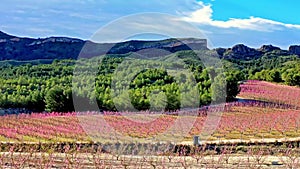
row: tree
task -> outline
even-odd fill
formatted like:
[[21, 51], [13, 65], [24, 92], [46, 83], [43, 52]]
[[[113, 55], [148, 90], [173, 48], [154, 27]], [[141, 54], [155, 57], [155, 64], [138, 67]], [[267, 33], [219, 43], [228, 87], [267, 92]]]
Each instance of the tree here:
[[46, 107], [45, 105], [45, 110], [50, 112], [52, 111], [56, 111], [63, 112], [72, 111], [73, 106], [71, 105], [72, 101], [71, 94], [70, 90], [65, 90], [68, 92], [64, 92], [64, 91], [62, 88], [58, 87], [53, 87], [47, 92], [45, 97], [45, 101]]
[[272, 69], [274, 70], [270, 70], [268, 76], [267, 74], [266, 80], [272, 82], [281, 82], [282, 81], [280, 73], [278, 70]]
[[[216, 103], [220, 103], [225, 101], [226, 95], [226, 78], [224, 74], [219, 74], [219, 75], [215, 77], [212, 86], [211, 84], [212, 94], [212, 100], [216, 102]], [[204, 93], [204, 95], [203, 97], [202, 95], [201, 97], [202, 101], [205, 97], [204, 96], [206, 95], [208, 95]]]
[[238, 82], [238, 79], [236, 77], [232, 76], [227, 76], [226, 79], [226, 84], [227, 82], [226, 89], [226, 95], [227, 95], [226, 99], [227, 101], [231, 101], [235, 99], [235, 97], [239, 94], [240, 90]]
[[238, 93], [240, 92], [240, 90], [238, 82], [239, 81], [242, 79], [241, 72], [239, 71], [229, 71], [224, 74], [220, 74], [216, 76], [212, 85], [212, 100], [217, 101], [215, 102], [233, 101]]

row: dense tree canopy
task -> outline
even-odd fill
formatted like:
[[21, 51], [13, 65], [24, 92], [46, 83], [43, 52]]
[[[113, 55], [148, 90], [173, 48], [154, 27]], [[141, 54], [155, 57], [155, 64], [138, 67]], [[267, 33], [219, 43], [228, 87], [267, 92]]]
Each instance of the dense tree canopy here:
[[[175, 110], [184, 107], [191, 107], [195, 105], [205, 105], [210, 104], [214, 100], [221, 100], [225, 97], [227, 101], [233, 100], [239, 91], [238, 82], [242, 80], [251, 79], [257, 79], [300, 86], [300, 59], [296, 56], [264, 56], [260, 58], [246, 61], [238, 60], [223, 60], [223, 71], [217, 70], [211, 67], [205, 67], [199, 58], [198, 59], [192, 51], [181, 51], [166, 57], [163, 65], [159, 62], [151, 60], [141, 60], [136, 66], [133, 61], [128, 59], [128, 55], [112, 55], [102, 56], [100, 60], [96, 58], [75, 60], [56, 60], [49, 64], [37, 64], [28, 62], [25, 64], [12, 64], [9, 62], [2, 62], [0, 65], [0, 107], [5, 108], [10, 108], [14, 107], [25, 108], [36, 111], [74, 111], [73, 99], [79, 100], [82, 104], [82, 110], [88, 110], [94, 103], [102, 110], [112, 110], [116, 111], [120, 108], [131, 110], [130, 104], [134, 109], [145, 110], [149, 109], [154, 111], [169, 110]], [[77, 81], [74, 81], [74, 72], [75, 68], [79, 70], [80, 75]], [[93, 68], [96, 64], [96, 71], [95, 75], [90, 77], [89, 69]], [[121, 79], [125, 77], [130, 77], [129, 82]]]

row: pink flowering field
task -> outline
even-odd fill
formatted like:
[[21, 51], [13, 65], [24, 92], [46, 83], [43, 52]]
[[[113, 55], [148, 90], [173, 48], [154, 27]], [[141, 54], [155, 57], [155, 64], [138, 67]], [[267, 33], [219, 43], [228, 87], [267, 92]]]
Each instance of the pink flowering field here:
[[247, 98], [261, 100], [273, 102], [278, 103], [288, 104], [294, 106], [299, 106], [300, 104], [300, 88], [298, 87], [290, 86], [262, 81], [254, 80], [250, 80], [245, 83], [240, 85], [241, 89], [241, 91], [239, 95], [238, 96], [242, 98]]
[[[195, 116], [187, 115], [183, 116], [159, 114], [157, 115], [141, 114], [123, 115], [123, 113], [105, 112], [103, 115], [96, 112], [89, 112], [77, 113], [73, 112], [67, 113], [60, 113], [54, 112], [46, 114], [39, 113], [12, 115], [0, 116], [0, 141], [7, 142], [85, 142], [92, 141], [91, 136], [101, 137], [104, 141], [109, 141], [112, 137], [110, 133], [112, 129], [120, 135], [132, 138], [140, 139], [154, 137], [162, 133], [165, 138], [176, 136], [180, 131], [184, 131], [186, 126], [182, 125], [175, 126], [176, 133], [165, 133], [170, 127], [174, 126], [175, 121], [182, 118], [188, 121], [194, 118], [194, 123], [184, 139], [189, 140], [195, 135], [200, 135], [204, 123], [208, 115], [216, 110], [211, 108], [199, 111], [199, 116]], [[300, 111], [297, 107], [299, 103], [298, 97], [300, 93], [300, 89], [296, 87], [292, 87], [260, 81], [249, 81], [241, 85], [241, 92], [238, 96], [242, 98], [257, 99], [273, 102], [269, 104], [262, 102], [237, 102], [227, 103], [224, 110], [220, 112], [221, 116], [220, 122], [216, 125], [216, 129], [208, 140], [244, 139], [242, 140], [272, 138], [291, 138], [300, 137]], [[84, 123], [82, 119], [89, 120], [88, 124]], [[283, 103], [295, 106], [293, 107], [283, 105]]]

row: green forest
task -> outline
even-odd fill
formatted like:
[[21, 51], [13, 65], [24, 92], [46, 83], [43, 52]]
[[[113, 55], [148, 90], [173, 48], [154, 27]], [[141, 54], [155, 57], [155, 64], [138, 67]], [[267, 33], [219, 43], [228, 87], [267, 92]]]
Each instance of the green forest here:
[[[93, 109], [92, 105], [96, 105], [101, 110], [117, 111], [119, 106], [125, 110], [131, 108], [127, 106], [128, 99], [136, 110], [174, 111], [183, 107], [188, 107], [208, 105], [226, 96], [226, 101], [232, 101], [239, 92], [238, 85], [240, 81], [248, 79], [255, 79], [281, 83], [294, 86], [300, 86], [300, 61], [298, 56], [294, 55], [283, 56], [271, 55], [265, 55], [257, 59], [248, 60], [230, 59], [222, 59], [218, 66], [211, 64], [205, 65], [197, 54], [191, 51], [181, 51], [161, 58], [139, 59], [129, 54], [118, 55], [114, 54], [101, 56], [88, 59], [77, 59], [55, 60], [51, 62], [35, 61], [22, 62], [14, 61], [2, 61], [0, 64], [0, 108], [25, 108], [36, 111], [54, 111], [65, 112], [74, 111], [73, 99], [82, 103], [80, 107], [82, 111]], [[212, 51], [206, 51], [205, 55], [207, 56], [205, 62], [214, 63], [214, 57], [208, 53]], [[220, 91], [223, 87], [227, 91]], [[155, 107], [151, 107], [151, 103], [154, 103]]]

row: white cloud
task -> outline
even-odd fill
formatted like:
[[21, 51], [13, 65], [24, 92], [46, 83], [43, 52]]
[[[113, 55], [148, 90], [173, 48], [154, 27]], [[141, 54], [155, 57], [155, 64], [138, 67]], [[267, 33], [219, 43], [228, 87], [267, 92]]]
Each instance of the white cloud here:
[[263, 31], [269, 32], [277, 30], [281, 30], [285, 28], [289, 28], [300, 29], [300, 25], [282, 23], [282, 22], [275, 21], [258, 17], [255, 17], [251, 16], [251, 17], [246, 19], [232, 18], [226, 21], [214, 20], [212, 19], [213, 11], [210, 4], [206, 5], [203, 2], [199, 1], [198, 4], [200, 9], [197, 9], [197, 10], [187, 14], [187, 16], [182, 18], [184, 20], [189, 22], [193, 22], [202, 25], [208, 25], [223, 28], [235, 28], [252, 30]]

